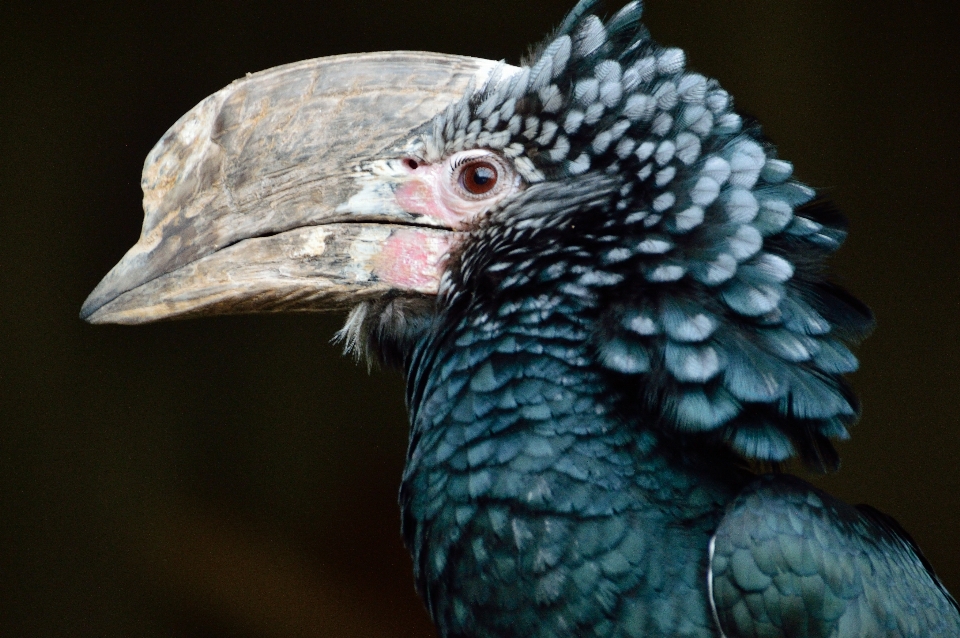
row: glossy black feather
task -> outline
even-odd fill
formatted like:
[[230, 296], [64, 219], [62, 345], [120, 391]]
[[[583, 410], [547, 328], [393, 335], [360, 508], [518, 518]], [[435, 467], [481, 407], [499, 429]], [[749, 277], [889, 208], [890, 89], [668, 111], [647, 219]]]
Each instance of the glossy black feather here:
[[719, 623], [725, 635], [735, 637], [840, 636], [850, 638], [881, 636], [911, 637], [960, 635], [960, 614], [956, 603], [944, 588], [914, 543], [891, 518], [870, 508], [851, 507], [791, 476], [763, 476], [748, 487], [729, 506], [712, 545], [711, 582]]
[[683, 51], [658, 46], [639, 21], [642, 5], [632, 2], [604, 23], [593, 14], [595, 2], [584, 0], [517, 74], [502, 74], [440, 115], [403, 144], [426, 163], [472, 147], [491, 149], [513, 162], [526, 188], [478, 221], [448, 263], [436, 305], [412, 308], [415, 319], [381, 321], [394, 306], [363, 306], [350, 317], [373, 346], [406, 369], [412, 430], [401, 492], [404, 538], [413, 555], [417, 585], [443, 637], [647, 636], [745, 636], [960, 635], [960, 614], [915, 548], [890, 525], [819, 493], [798, 479], [754, 476], [745, 468], [754, 462], [778, 465], [795, 457], [820, 470], [834, 469], [840, 462], [830, 440], [845, 439], [860, 407], [844, 376], [858, 367], [849, 347], [865, 335], [873, 321], [868, 308], [825, 278], [824, 262], [847, 236], [843, 217], [797, 180], [754, 123], [743, 120], [718, 82], [687, 70]]

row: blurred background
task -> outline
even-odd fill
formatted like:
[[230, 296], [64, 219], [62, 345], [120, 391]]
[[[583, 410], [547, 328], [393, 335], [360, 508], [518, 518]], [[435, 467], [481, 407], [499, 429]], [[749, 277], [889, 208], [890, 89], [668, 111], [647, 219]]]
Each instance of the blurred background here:
[[[409, 560], [400, 542], [396, 497], [407, 432], [400, 376], [356, 367], [328, 342], [342, 316], [234, 317], [140, 327], [90, 327], [76, 319], [82, 300], [139, 235], [142, 159], [167, 128], [196, 103], [243, 74], [306, 58], [370, 50], [421, 49], [514, 61], [559, 22], [574, 0], [389, 2], [378, 0], [291, 2], [5, 2], [0, 11], [0, 456], [0, 636], [142, 636], [146, 637], [431, 636], [432, 628], [413, 590]], [[852, 441], [842, 446], [843, 469], [815, 482], [851, 502], [868, 502], [894, 516], [912, 533], [954, 593], [960, 593], [960, 426], [958, 234], [958, 3], [852, 2], [813, 0], [648, 0], [647, 23], [660, 42], [686, 48], [691, 67], [721, 80], [743, 110], [758, 117], [800, 177], [835, 199], [851, 220], [851, 238], [833, 263], [835, 277], [876, 310], [879, 327], [859, 350], [863, 370], [852, 378], [866, 409]]]

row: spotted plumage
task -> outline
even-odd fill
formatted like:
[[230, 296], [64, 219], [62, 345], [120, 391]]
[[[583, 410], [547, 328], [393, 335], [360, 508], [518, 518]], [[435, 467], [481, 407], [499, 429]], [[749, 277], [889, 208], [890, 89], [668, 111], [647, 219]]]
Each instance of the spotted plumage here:
[[[577, 246], [567, 246], [566, 254], [590, 254], [581, 266], [592, 273], [576, 281], [602, 308], [590, 332], [597, 360], [634, 387], [637, 401], [659, 427], [724, 442], [746, 458], [777, 463], [798, 456], [817, 468], [834, 468], [838, 460], [828, 439], [848, 437], [846, 427], [857, 417], [858, 403], [841, 377], [858, 366], [847, 345], [864, 334], [871, 322], [869, 311], [847, 294], [821, 281], [820, 261], [839, 247], [846, 234], [842, 219], [807, 186], [792, 179], [792, 165], [776, 157], [775, 149], [734, 111], [731, 96], [715, 81], [688, 70], [682, 50], [657, 46], [640, 23], [641, 5], [631, 2], [604, 24], [583, 5], [584, 17], [571, 21], [517, 73], [496, 76], [480, 91], [468, 94], [429, 124], [413, 144], [427, 162], [469, 148], [495, 149], [510, 157], [532, 191], [523, 201], [537, 200], [537, 209], [516, 203], [492, 214], [469, 251], [503, 269], [537, 270], [537, 264], [552, 259], [551, 272], [566, 275], [575, 264], [531, 248], [525, 256], [521, 238], [510, 241], [503, 230], [520, 224], [569, 244], [569, 228], [577, 228]], [[537, 195], [539, 183], [572, 183], [587, 175], [604, 175], [593, 189], [608, 196], [561, 211]], [[502, 257], [483, 243], [514, 244]], [[519, 284], [520, 276], [505, 279], [504, 290]]]
[[[582, 1], [552, 39], [518, 71], [499, 70], [485, 87], [465, 95], [412, 137], [406, 150], [427, 163], [474, 147], [497, 151], [512, 161], [526, 188], [478, 221], [447, 267], [434, 316], [423, 324], [404, 358], [413, 431], [401, 494], [405, 538], [413, 554], [418, 587], [443, 636], [884, 636], [960, 635], [956, 605], [905, 537], [791, 478], [754, 478], [743, 462], [779, 463], [797, 457], [818, 470], [835, 469], [838, 459], [829, 439], [845, 439], [859, 407], [842, 375], [858, 368], [848, 346], [870, 329], [870, 312], [822, 276], [822, 261], [840, 246], [846, 233], [842, 218], [809, 187], [793, 179], [793, 168], [733, 107], [732, 97], [715, 81], [687, 69], [683, 51], [656, 45], [639, 21], [642, 6], [631, 2], [605, 23]], [[903, 588], [873, 581], [903, 569], [913, 579]], [[379, 332], [375, 348], [392, 352], [390, 333]], [[926, 616], [902, 620], [925, 600]], [[870, 564], [859, 557], [879, 548], [884, 552]]]
[[[521, 67], [427, 54], [373, 54], [301, 63], [239, 81], [200, 104], [162, 139], [145, 166], [145, 201], [151, 206], [141, 240], [96, 289], [82, 310], [91, 321], [135, 322], [207, 312], [302, 310], [354, 306], [340, 335], [348, 348], [404, 370], [412, 431], [400, 493], [403, 537], [413, 557], [416, 584], [442, 638], [848, 638], [960, 636], [960, 610], [908, 535], [891, 519], [868, 507], [850, 507], [781, 470], [793, 458], [822, 471], [839, 463], [831, 440], [844, 439], [860, 408], [843, 376], [858, 368], [850, 349], [872, 326], [869, 309], [825, 278], [824, 262], [846, 238], [844, 219], [794, 174], [718, 82], [688, 69], [683, 50], [658, 46], [640, 22], [642, 5], [632, 1], [604, 22], [596, 13], [595, 0], [581, 0], [552, 36]], [[398, 129], [352, 130], [351, 99]], [[256, 195], [239, 199], [217, 182], [224, 174], [243, 182]], [[385, 76], [402, 78], [404, 91], [381, 95]], [[350, 91], [323, 85], [328, 77], [349, 78]], [[302, 125], [322, 115], [331, 126]], [[325, 165], [318, 147], [334, 157]]]

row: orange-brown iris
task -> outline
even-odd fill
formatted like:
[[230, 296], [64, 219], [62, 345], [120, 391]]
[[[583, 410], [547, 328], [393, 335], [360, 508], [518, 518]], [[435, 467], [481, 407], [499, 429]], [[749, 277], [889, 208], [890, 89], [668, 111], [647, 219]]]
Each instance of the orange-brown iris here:
[[498, 178], [497, 168], [491, 163], [484, 161], [478, 161], [467, 164], [460, 173], [460, 184], [466, 191], [474, 195], [481, 195], [489, 192], [496, 186]]

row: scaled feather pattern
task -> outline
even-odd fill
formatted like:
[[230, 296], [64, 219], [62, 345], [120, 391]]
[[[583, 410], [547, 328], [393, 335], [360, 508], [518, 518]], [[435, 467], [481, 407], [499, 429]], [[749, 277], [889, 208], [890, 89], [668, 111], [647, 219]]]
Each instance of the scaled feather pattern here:
[[[423, 134], [421, 154], [428, 160], [470, 148], [497, 149], [514, 160], [538, 205], [515, 202], [494, 214], [461, 266], [463, 280], [495, 262], [500, 272], [514, 272], [500, 283], [505, 293], [536, 292], [548, 277], [555, 288], [578, 292], [585, 309], [596, 313], [589, 330], [595, 358], [620, 378], [646, 412], [645, 421], [666, 430], [722, 441], [746, 459], [778, 463], [797, 456], [817, 469], [834, 469], [838, 462], [830, 438], [844, 439], [860, 408], [842, 375], [858, 368], [848, 346], [867, 332], [873, 321], [867, 308], [821, 278], [821, 262], [840, 246], [847, 232], [843, 220], [813, 189], [792, 179], [792, 164], [780, 159], [755, 126], [734, 111], [732, 98], [716, 81], [687, 70], [683, 50], [656, 45], [640, 22], [641, 4], [631, 2], [605, 23], [591, 13], [591, 3], [582, 3], [561, 29], [519, 73], [492, 82], [439, 115]], [[567, 207], [550, 201], [544, 184], [563, 183], [562, 199], [585, 176], [596, 201]], [[550, 236], [563, 237], [563, 255], [545, 254], [536, 247], [552, 244]], [[525, 253], [519, 236], [537, 235]], [[571, 244], [570, 229], [576, 229], [578, 242]], [[513, 246], [501, 255], [497, 245]]]
[[794, 174], [718, 82], [688, 69], [684, 51], [655, 44], [640, 21], [642, 6], [632, 1], [604, 22], [594, 14], [595, 1], [583, 0], [520, 70], [503, 67], [398, 144], [415, 163], [435, 164], [468, 149], [491, 150], [511, 162], [524, 186], [473, 222], [447, 261], [435, 304], [397, 297], [356, 307], [342, 333], [350, 349], [373, 352], [405, 369], [412, 432], [400, 495], [404, 538], [413, 558], [417, 586], [443, 638], [575, 637], [787, 638], [960, 635], [960, 611], [908, 535], [882, 513], [846, 505], [794, 477], [776, 473], [758, 476], [749, 469], [799, 459], [816, 470], [833, 470], [839, 462], [831, 440], [844, 439], [860, 408], [843, 376], [858, 368], [850, 347], [872, 327], [870, 310], [824, 277], [824, 263], [847, 235], [842, 217]]

